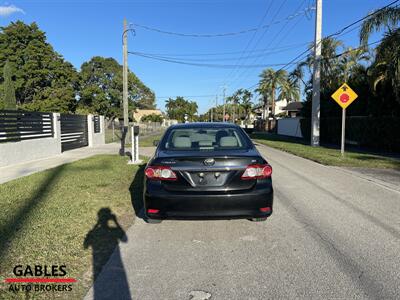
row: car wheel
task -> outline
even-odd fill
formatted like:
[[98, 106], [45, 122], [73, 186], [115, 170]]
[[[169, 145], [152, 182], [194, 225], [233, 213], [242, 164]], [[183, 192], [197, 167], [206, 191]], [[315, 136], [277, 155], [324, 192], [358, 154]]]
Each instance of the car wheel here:
[[153, 219], [147, 218], [145, 220], [146, 223], [151, 224], [158, 224], [162, 222], [162, 220], [157, 219]]
[[255, 222], [262, 222], [267, 220], [267, 217], [263, 217], [265, 218], [253, 218], [249, 219], [250, 221]]

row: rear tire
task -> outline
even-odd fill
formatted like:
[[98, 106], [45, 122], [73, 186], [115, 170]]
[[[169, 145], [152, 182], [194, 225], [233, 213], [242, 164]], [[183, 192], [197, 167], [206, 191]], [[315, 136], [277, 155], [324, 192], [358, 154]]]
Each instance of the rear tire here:
[[262, 222], [267, 220], [267, 217], [262, 217], [264, 218], [253, 218], [249, 219], [250, 221], [255, 222]]

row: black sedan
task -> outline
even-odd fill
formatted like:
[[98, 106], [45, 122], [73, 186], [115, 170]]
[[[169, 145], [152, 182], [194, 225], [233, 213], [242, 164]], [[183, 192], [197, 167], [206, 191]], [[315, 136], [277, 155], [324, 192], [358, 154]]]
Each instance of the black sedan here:
[[165, 133], [157, 148], [154, 156], [148, 163], [145, 169], [144, 209], [147, 221], [153, 223], [163, 219], [217, 219], [246, 218], [256, 221], [264, 221], [271, 215], [273, 202], [272, 169], [265, 159], [261, 156], [248, 136], [239, 126], [226, 123], [189, 123], [171, 126]]

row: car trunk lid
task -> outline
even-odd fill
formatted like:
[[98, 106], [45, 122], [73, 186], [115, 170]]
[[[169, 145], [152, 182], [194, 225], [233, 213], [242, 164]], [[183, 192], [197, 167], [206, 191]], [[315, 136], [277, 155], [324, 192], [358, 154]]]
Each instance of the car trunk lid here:
[[255, 180], [241, 180], [241, 176], [248, 165], [260, 162], [260, 156], [250, 155], [249, 151], [244, 151], [241, 155], [230, 153], [227, 155], [221, 155], [214, 153], [205, 153], [197, 156], [181, 155], [175, 157], [159, 158], [158, 164], [163, 165], [168, 165], [178, 175], [178, 181], [163, 182], [163, 186], [167, 191], [182, 192], [221, 192], [247, 190], [251, 189], [256, 184]]

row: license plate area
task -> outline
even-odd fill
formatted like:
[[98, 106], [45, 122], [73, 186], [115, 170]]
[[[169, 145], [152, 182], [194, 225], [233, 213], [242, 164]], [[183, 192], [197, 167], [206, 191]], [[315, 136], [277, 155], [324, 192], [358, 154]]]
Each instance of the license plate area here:
[[212, 171], [200, 172], [196, 171], [198, 172], [189, 172], [190, 181], [192, 186], [197, 187], [205, 186], [212, 187], [223, 186], [227, 181], [229, 174], [229, 172]]

